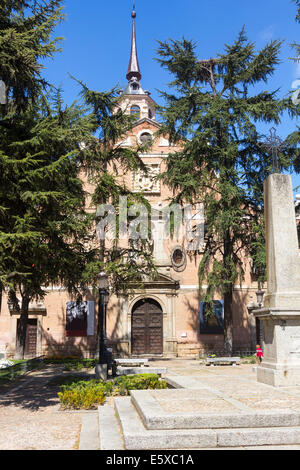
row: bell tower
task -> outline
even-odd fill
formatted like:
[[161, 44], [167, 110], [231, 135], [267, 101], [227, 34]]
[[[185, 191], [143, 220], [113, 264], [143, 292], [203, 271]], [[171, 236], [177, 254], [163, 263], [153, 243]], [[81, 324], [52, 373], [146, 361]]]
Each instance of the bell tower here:
[[142, 76], [138, 59], [136, 33], [136, 18], [135, 3], [131, 14], [132, 20], [132, 27], [131, 50], [128, 68], [126, 76], [128, 83], [121, 97], [120, 106], [124, 109], [126, 113], [133, 115], [136, 119], [138, 121], [145, 119], [155, 121], [155, 114], [156, 104], [150, 96], [152, 94], [148, 91], [144, 91], [141, 85]]

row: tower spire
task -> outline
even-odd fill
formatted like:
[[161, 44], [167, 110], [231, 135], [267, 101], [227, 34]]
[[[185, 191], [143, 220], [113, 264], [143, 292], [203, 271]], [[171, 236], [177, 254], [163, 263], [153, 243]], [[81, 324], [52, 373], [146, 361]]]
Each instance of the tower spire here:
[[135, 5], [135, 0], [133, 3], [133, 9], [131, 14], [132, 20], [133, 18], [132, 27], [132, 34], [131, 51], [129, 64], [127, 73], [126, 77], [128, 81], [130, 81], [135, 77], [137, 81], [140, 81], [142, 77], [139, 66], [137, 52], [136, 37], [135, 20], [136, 16]]

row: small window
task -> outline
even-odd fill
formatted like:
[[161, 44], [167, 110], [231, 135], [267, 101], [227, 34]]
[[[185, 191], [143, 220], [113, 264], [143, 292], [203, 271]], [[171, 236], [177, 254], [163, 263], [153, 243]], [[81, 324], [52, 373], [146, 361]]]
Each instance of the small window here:
[[140, 107], [136, 105], [135, 105], [131, 107], [131, 112], [130, 110], [131, 115], [135, 117], [138, 121], [140, 118]]
[[186, 265], [186, 256], [184, 250], [180, 247], [176, 247], [173, 251], [171, 256], [172, 266], [173, 264], [173, 269], [177, 271], [182, 271], [185, 269]]
[[173, 260], [174, 264], [178, 266], [182, 265], [182, 263], [184, 259], [184, 255], [181, 249], [176, 249], [173, 254]]
[[143, 132], [140, 136], [140, 141], [144, 144], [152, 141], [152, 135], [148, 132]]

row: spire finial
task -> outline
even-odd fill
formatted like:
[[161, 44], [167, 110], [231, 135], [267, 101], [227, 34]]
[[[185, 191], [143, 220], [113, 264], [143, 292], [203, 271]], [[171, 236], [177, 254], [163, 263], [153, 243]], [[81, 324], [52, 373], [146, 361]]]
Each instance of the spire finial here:
[[127, 73], [126, 78], [130, 81], [134, 76], [139, 82], [141, 79], [142, 75], [141, 75], [138, 61], [137, 52], [136, 40], [135, 21], [136, 16], [135, 5], [135, 1], [133, 1], [133, 10], [131, 14], [133, 20], [132, 29], [132, 35], [131, 52], [129, 64]]
[[135, 0], [133, 3], [133, 9], [131, 15], [134, 20], [136, 17], [135, 4]]

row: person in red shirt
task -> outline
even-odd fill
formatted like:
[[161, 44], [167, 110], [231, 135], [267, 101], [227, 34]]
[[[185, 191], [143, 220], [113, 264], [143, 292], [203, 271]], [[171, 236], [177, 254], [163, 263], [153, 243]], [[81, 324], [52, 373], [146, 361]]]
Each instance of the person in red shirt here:
[[262, 361], [263, 353], [262, 349], [261, 349], [260, 345], [257, 345], [256, 350], [257, 364], [260, 365]]

